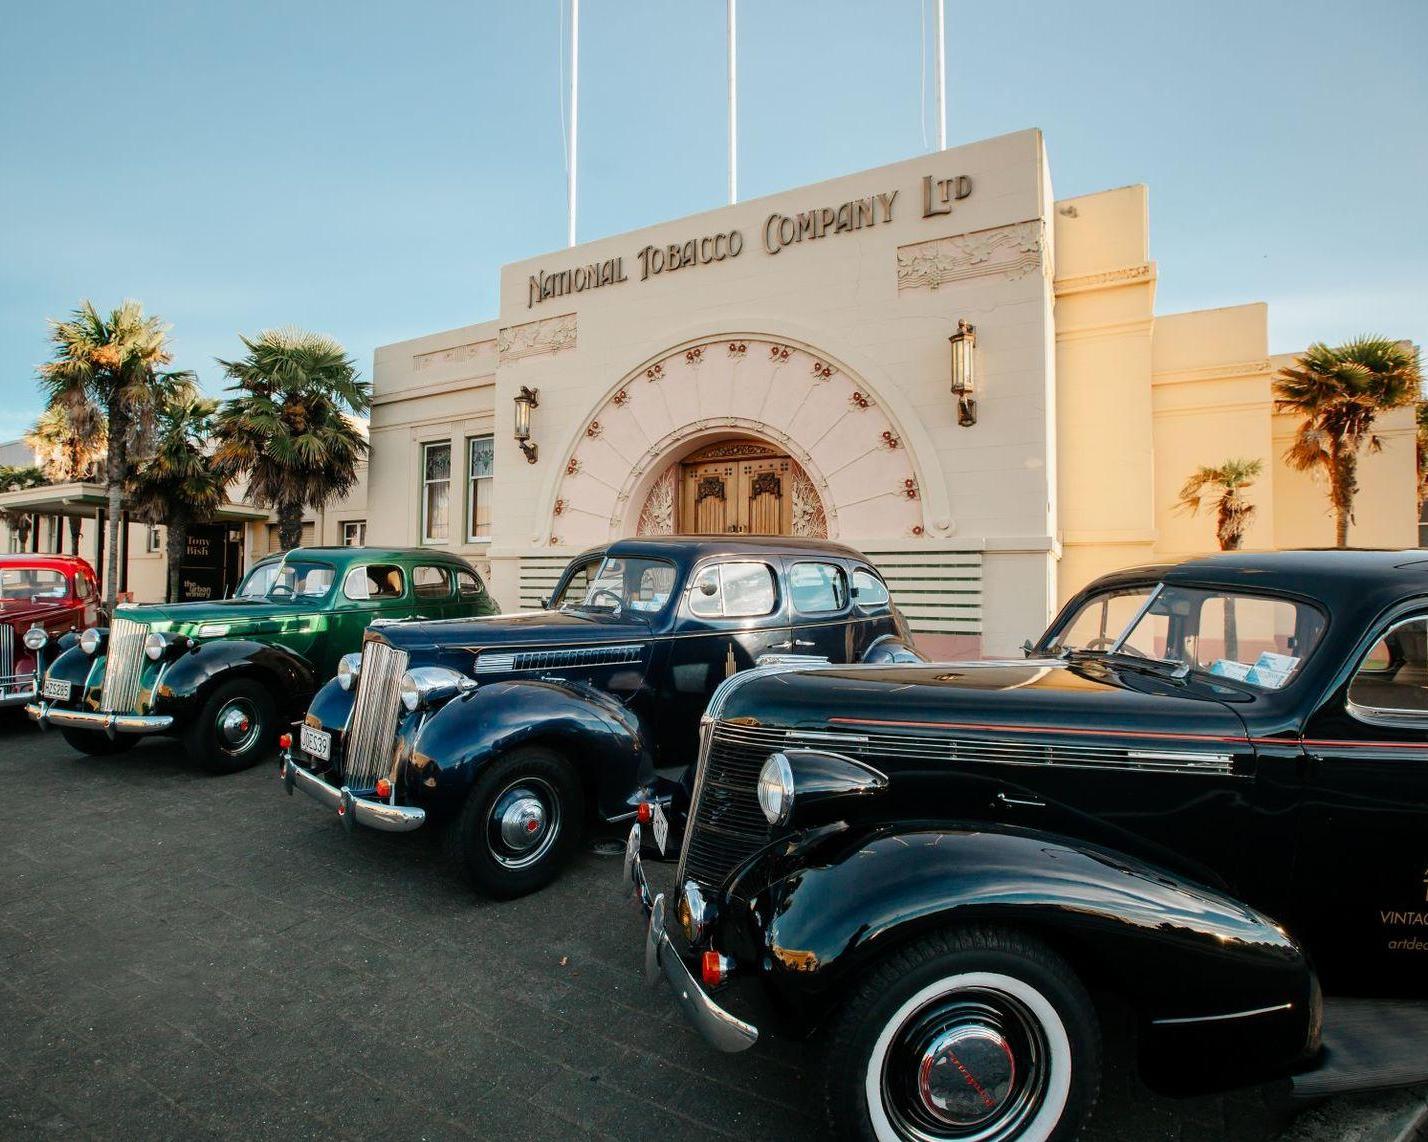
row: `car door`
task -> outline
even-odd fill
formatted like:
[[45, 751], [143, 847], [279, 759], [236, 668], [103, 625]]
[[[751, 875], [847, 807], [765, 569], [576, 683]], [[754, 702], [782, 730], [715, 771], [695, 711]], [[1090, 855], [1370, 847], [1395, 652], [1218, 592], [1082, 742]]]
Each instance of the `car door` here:
[[790, 607], [790, 631], [787, 645], [777, 648], [787, 653], [825, 657], [836, 664], [851, 661], [854, 650], [854, 627], [848, 574], [842, 563], [832, 560], [785, 557]]
[[411, 587], [415, 612], [411, 617], [426, 619], [440, 619], [449, 617], [453, 614], [454, 593], [450, 569], [442, 565], [432, 564], [417, 564], [411, 570]]
[[1302, 738], [1305, 752], [1292, 923], [1296, 934], [1307, 940], [1329, 986], [1341, 991], [1428, 994], [1428, 603], [1420, 601], [1383, 619], [1362, 643], [1339, 684], [1309, 719]]

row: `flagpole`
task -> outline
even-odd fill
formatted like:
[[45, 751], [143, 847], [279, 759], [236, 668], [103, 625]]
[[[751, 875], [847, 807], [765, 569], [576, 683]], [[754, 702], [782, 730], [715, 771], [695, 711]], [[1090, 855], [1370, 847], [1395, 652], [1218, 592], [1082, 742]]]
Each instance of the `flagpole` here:
[[729, 200], [731, 204], [737, 203], [737, 76], [736, 53], [736, 0], [727, 0], [727, 24], [729, 144]]
[[946, 101], [945, 85], [946, 81], [945, 37], [945, 0], [937, 0], [937, 41], [936, 94], [938, 117], [938, 134], [939, 150], [945, 150], [947, 146]]
[[571, 31], [572, 43], [570, 89], [570, 129], [568, 187], [568, 245], [573, 246], [576, 242], [578, 151], [578, 71], [579, 49], [579, 0], [570, 0], [571, 12]]

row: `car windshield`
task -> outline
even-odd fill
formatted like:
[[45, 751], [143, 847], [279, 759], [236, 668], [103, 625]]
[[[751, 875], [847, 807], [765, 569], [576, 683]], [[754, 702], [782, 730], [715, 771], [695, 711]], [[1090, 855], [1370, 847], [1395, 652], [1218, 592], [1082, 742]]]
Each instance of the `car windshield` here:
[[639, 557], [606, 557], [591, 580], [582, 600], [575, 608], [584, 611], [617, 615], [623, 613], [654, 614], [664, 610], [672, 597], [676, 571], [674, 565], [663, 560]]
[[295, 600], [317, 601], [327, 596], [336, 578], [333, 566], [310, 561], [285, 559], [258, 565], [248, 574], [239, 587], [235, 597], [239, 599], [280, 601]]
[[69, 593], [64, 573], [52, 569], [38, 568], [8, 568], [0, 572], [0, 602], [7, 603], [19, 601], [27, 602], [65, 599]]
[[1120, 589], [1090, 597], [1043, 647], [1053, 652], [1116, 655], [1170, 665], [1181, 670], [1230, 679], [1264, 689], [1279, 689], [1294, 677], [1319, 640], [1326, 624], [1320, 611], [1293, 599], [1160, 583]]

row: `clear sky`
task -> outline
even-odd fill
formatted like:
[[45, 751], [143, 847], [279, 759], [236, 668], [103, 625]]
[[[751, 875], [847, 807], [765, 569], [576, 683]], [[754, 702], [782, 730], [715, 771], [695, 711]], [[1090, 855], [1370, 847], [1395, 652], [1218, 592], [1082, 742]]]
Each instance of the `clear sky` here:
[[[105, 308], [133, 295], [172, 324], [178, 365], [194, 368], [213, 391], [223, 383], [212, 359], [240, 353], [237, 334], [292, 323], [338, 336], [369, 376], [373, 346], [495, 316], [499, 265], [565, 245], [559, 0], [407, 0], [396, 2], [73, 0], [58, 4], [4, 0], [0, 5], [0, 440], [22, 433], [40, 407], [33, 367], [47, 357], [46, 322], [88, 296]], [[1428, 0], [1079, 0], [947, 0], [950, 144], [1035, 126], [1045, 130], [1058, 197], [1139, 182], [1149, 183], [1159, 312], [1267, 300], [1274, 352], [1370, 331], [1428, 341]], [[932, 0], [740, 0], [741, 195], [747, 198], [914, 156], [934, 145]], [[580, 238], [594, 238], [723, 204], [726, 193], [724, 0], [583, 0]]]

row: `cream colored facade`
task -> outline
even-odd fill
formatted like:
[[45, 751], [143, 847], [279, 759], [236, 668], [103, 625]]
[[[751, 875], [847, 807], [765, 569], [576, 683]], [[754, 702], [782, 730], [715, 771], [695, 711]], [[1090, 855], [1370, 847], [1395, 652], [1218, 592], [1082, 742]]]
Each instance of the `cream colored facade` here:
[[[369, 541], [396, 544], [438, 543], [475, 559], [506, 606], [533, 604], [569, 555], [620, 536], [690, 530], [706, 460], [732, 480], [746, 456], [773, 452], [784, 459], [757, 489], [782, 497], [791, 532], [831, 537], [864, 550], [883, 570], [923, 642], [936, 653], [1008, 653], [1039, 632], [1060, 601], [1103, 570], [1210, 550], [1214, 521], [1175, 510], [1176, 491], [1195, 467], [1243, 455], [1266, 459], [1250, 547], [1322, 545], [1333, 537], [1322, 488], [1280, 461], [1292, 423], [1272, 412], [1266, 307], [1258, 305], [1156, 317], [1146, 188], [1134, 186], [1056, 202], [1041, 133], [1028, 130], [566, 249], [503, 268], [499, 317], [376, 350], [367, 515]], [[1412, 410], [1383, 421], [1384, 453], [1365, 458], [1356, 545], [1417, 544]], [[949, 336], [961, 319], [976, 327], [977, 423], [961, 427], [949, 382]], [[487, 536], [471, 536], [466, 462], [470, 440], [490, 436], [494, 451]], [[537, 392], [531, 435], [539, 456], [529, 464], [513, 437], [515, 398], [524, 386]], [[450, 482], [441, 487], [442, 445], [450, 445]]]

